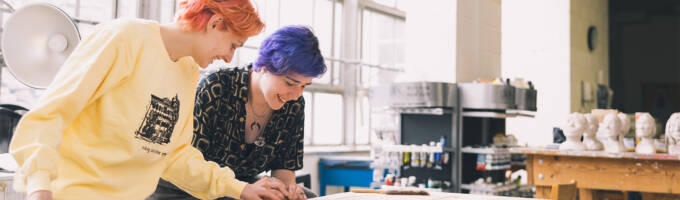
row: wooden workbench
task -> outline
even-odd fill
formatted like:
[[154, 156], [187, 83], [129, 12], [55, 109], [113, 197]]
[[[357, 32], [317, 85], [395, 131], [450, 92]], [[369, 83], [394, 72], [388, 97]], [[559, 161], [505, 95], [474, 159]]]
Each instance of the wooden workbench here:
[[568, 183], [572, 180], [576, 181], [580, 199], [598, 199], [595, 190], [615, 190], [624, 192], [631, 191], [643, 192], [643, 198], [652, 194], [648, 193], [680, 194], [680, 156], [664, 154], [639, 154], [630, 152], [618, 153], [609, 153], [601, 151], [564, 151], [536, 148], [515, 148], [510, 151], [516, 153], [523, 153], [527, 155], [526, 166], [528, 174], [528, 183], [536, 185], [536, 198], [549, 198], [551, 185], [561, 183]]
[[526, 200], [531, 198], [517, 198], [509, 197], [489, 196], [485, 196], [468, 194], [454, 193], [450, 193], [434, 192], [427, 196], [421, 195], [389, 195], [381, 194], [359, 193], [345, 192], [347, 193], [342, 193], [325, 196], [311, 199], [314, 200], [453, 200], [464, 199], [487, 200]]

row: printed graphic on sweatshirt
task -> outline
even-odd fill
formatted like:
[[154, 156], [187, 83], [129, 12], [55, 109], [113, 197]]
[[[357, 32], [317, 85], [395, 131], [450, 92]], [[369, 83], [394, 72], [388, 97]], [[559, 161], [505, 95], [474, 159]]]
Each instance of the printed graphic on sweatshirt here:
[[137, 138], [149, 142], [163, 145], [169, 143], [172, 132], [179, 116], [180, 103], [177, 94], [173, 99], [164, 98], [160, 98], [152, 94], [150, 103], [147, 107], [146, 113], [141, 125], [135, 133], [135, 138]]

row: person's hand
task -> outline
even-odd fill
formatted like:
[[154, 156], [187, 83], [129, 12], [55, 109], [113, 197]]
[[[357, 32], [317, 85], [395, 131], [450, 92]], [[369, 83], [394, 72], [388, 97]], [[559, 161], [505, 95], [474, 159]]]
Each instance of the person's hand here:
[[286, 196], [290, 196], [286, 187], [284, 183], [277, 179], [272, 178], [264, 176], [265, 177], [252, 184], [247, 184], [243, 191], [240, 198], [244, 200], [252, 200], [250, 199], [257, 200], [267, 199], [274, 200], [284, 200]]
[[291, 196], [288, 196], [288, 200], [307, 200], [306, 196], [302, 187], [296, 184], [293, 184], [288, 186], [288, 190]]
[[39, 190], [29, 194], [26, 198], [28, 200], [53, 200], [51, 191], [47, 190]]

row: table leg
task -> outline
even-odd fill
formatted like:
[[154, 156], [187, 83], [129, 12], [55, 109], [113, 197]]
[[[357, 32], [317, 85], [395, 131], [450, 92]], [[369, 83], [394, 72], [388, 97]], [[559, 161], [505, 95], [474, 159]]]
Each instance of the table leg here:
[[543, 199], [550, 199], [551, 187], [549, 186], [536, 186], [536, 198]]
[[579, 188], [579, 199], [582, 200], [590, 200], [597, 199], [596, 192], [596, 191], [591, 189]]

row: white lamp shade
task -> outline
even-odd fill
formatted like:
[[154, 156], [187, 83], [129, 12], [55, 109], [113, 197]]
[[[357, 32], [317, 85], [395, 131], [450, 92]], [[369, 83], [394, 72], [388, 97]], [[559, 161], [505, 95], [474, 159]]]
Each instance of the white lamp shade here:
[[20, 81], [29, 87], [38, 88], [46, 88], [51, 83], [61, 66], [69, 55], [75, 48], [80, 40], [80, 36], [74, 23], [67, 14], [55, 6], [44, 3], [38, 3], [25, 6], [13, 12], [6, 21], [2, 35], [1, 48], [5, 62], [12, 74]]

